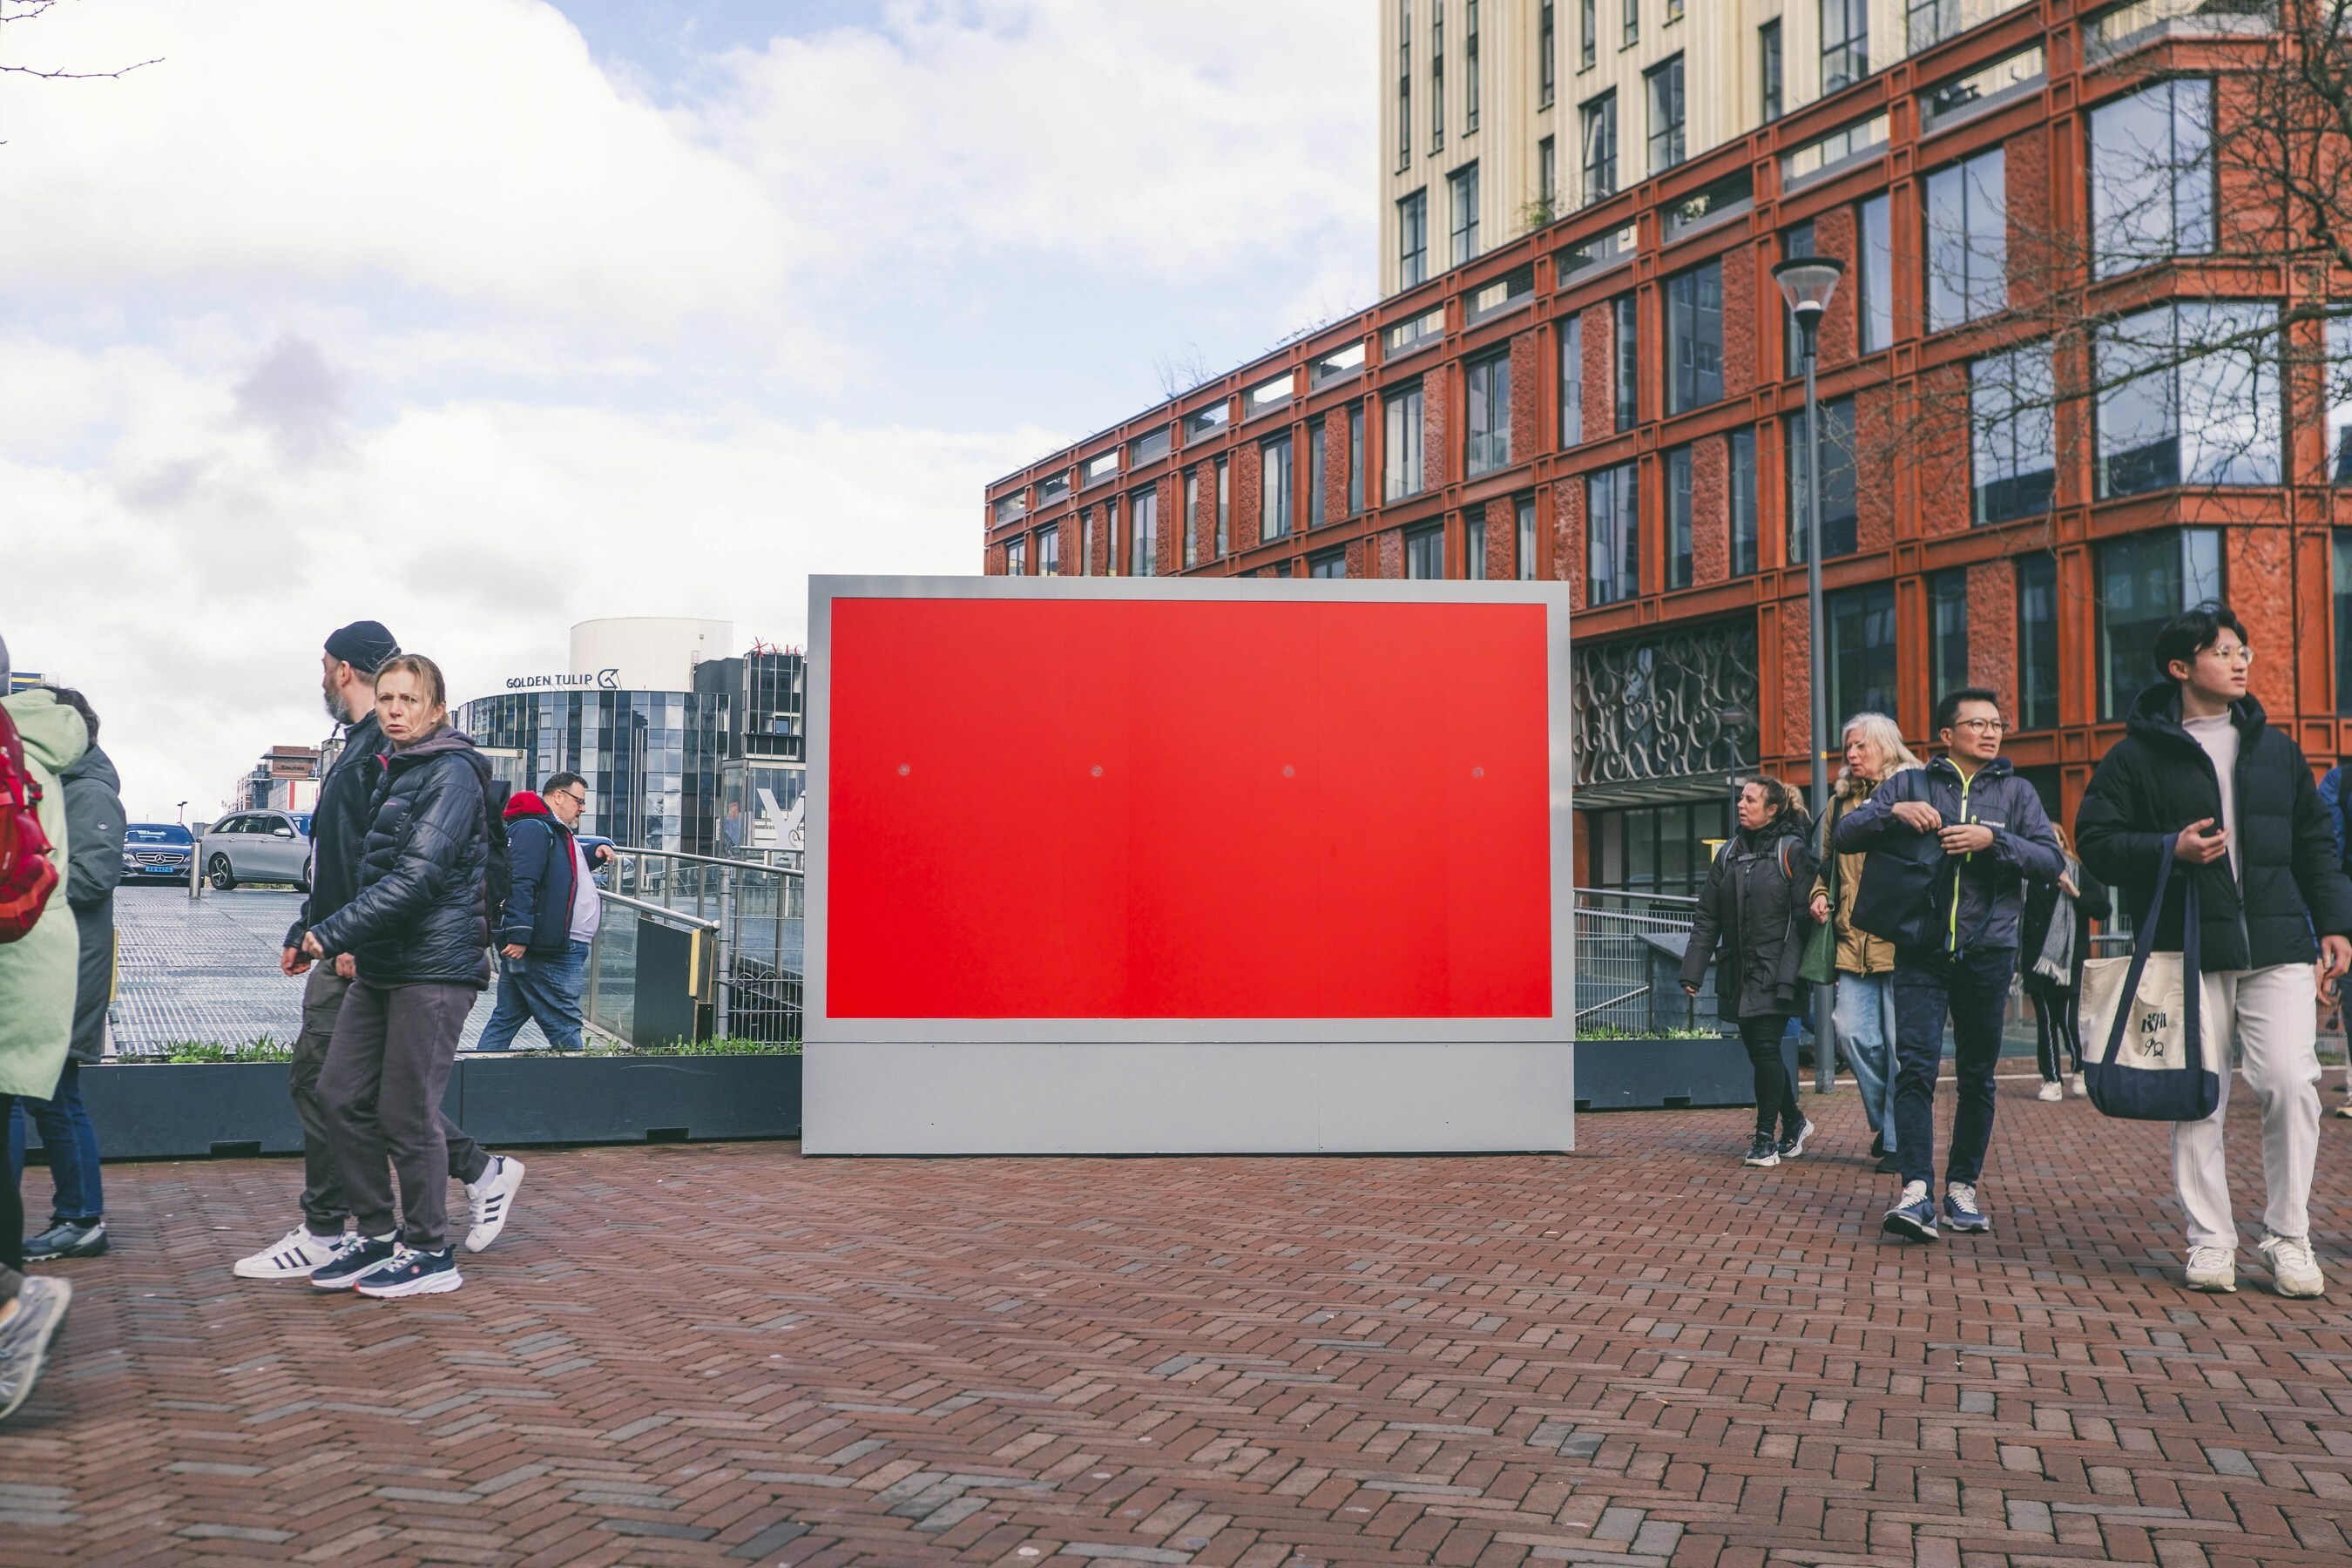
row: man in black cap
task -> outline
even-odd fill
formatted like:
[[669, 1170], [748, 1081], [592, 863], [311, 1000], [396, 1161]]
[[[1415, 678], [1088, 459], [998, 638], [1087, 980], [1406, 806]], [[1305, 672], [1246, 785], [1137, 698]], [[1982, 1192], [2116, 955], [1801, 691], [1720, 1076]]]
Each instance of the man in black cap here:
[[[390, 632], [375, 621], [360, 621], [329, 636], [322, 658], [322, 693], [329, 714], [348, 728], [341, 750], [321, 783], [312, 819], [310, 889], [285, 940], [280, 969], [289, 976], [307, 974], [301, 1029], [293, 1048], [289, 1087], [305, 1135], [306, 1184], [302, 1196], [303, 1222], [278, 1242], [237, 1261], [233, 1271], [241, 1278], [278, 1279], [305, 1279], [341, 1246], [349, 1215], [317, 1087], [336, 1021], [354, 973], [350, 954], [315, 965], [299, 949], [307, 931], [348, 903], [356, 891], [380, 758], [392, 749], [374, 715], [374, 673], [401, 649]], [[488, 1154], [444, 1115], [450, 1173], [466, 1184], [473, 1221], [466, 1245], [478, 1253], [503, 1229], [523, 1173], [521, 1162]]]

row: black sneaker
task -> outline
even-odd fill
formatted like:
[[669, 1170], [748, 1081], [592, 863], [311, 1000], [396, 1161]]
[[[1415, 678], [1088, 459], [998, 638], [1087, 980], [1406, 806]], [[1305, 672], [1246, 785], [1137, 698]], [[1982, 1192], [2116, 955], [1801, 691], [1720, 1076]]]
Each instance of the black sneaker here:
[[401, 1246], [393, 1259], [355, 1280], [353, 1287], [362, 1296], [383, 1299], [455, 1291], [462, 1283], [453, 1248], [446, 1247], [436, 1251], [422, 1251]]
[[1885, 1158], [1888, 1152], [1885, 1145], [1883, 1133], [1874, 1133], [1870, 1149], [1870, 1156], [1874, 1161]]
[[25, 1257], [27, 1263], [96, 1257], [107, 1252], [110, 1245], [102, 1218], [87, 1221], [55, 1219], [47, 1229], [25, 1242]]
[[1793, 1160], [1803, 1155], [1806, 1142], [1816, 1131], [1815, 1125], [1807, 1119], [1802, 1121], [1800, 1129], [1795, 1134], [1783, 1138], [1778, 1145], [1778, 1152], [1781, 1160]]
[[1780, 1146], [1769, 1133], [1759, 1132], [1754, 1138], [1743, 1163], [1748, 1166], [1766, 1167], [1776, 1166], [1780, 1161]]
[[1900, 1173], [1901, 1164], [1899, 1154], [1894, 1152], [1888, 1152], [1881, 1154], [1875, 1162], [1874, 1170], [1877, 1173], [1891, 1174]]
[[351, 1289], [359, 1278], [392, 1260], [397, 1249], [394, 1237], [373, 1238], [353, 1232], [327, 1263], [321, 1264], [308, 1276], [310, 1284], [323, 1290]]

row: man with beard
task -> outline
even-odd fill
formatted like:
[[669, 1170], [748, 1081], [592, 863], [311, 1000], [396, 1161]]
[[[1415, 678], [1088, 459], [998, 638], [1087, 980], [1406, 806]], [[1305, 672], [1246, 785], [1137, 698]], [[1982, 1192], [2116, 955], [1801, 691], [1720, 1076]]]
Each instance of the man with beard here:
[[[400, 651], [396, 640], [381, 623], [361, 620], [328, 637], [322, 659], [322, 695], [331, 718], [348, 728], [341, 751], [321, 783], [313, 817], [311, 889], [285, 939], [280, 968], [289, 977], [307, 973], [301, 1029], [293, 1049], [289, 1085], [305, 1141], [306, 1183], [302, 1197], [303, 1222], [277, 1242], [236, 1262], [238, 1278], [275, 1279], [306, 1279], [341, 1246], [350, 1215], [317, 1086], [335, 1025], [356, 971], [351, 953], [316, 964], [299, 950], [309, 929], [341, 910], [353, 897], [376, 784], [391, 746], [374, 715], [374, 672]], [[491, 1244], [509, 1217], [525, 1170], [520, 1161], [488, 1154], [444, 1115], [450, 1173], [465, 1184], [472, 1217], [466, 1247], [478, 1253]]]

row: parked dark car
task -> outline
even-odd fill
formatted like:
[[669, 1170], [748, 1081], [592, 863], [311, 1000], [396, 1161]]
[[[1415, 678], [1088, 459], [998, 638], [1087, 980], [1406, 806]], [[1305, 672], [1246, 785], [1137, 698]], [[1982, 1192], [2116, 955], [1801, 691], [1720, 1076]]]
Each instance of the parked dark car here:
[[195, 850], [195, 837], [187, 827], [177, 824], [131, 823], [126, 826], [121, 854], [121, 867], [123, 880], [175, 880], [184, 884], [189, 879], [191, 861]]
[[201, 849], [205, 877], [215, 889], [231, 890], [242, 882], [282, 883], [308, 892], [311, 847], [310, 833], [311, 818], [309, 813], [264, 810], [233, 813], [212, 825], [202, 838]]

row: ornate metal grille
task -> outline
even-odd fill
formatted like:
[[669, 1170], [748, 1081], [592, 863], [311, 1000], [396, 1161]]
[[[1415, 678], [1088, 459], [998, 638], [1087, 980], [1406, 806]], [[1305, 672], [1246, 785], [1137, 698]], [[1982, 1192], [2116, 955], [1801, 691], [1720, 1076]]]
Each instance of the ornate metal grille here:
[[1755, 717], [1759, 692], [1755, 628], [1752, 622], [1728, 621], [1699, 626], [1659, 636], [1578, 647], [1573, 658], [1576, 782], [1580, 785], [1679, 779], [1751, 765], [1757, 761]]

